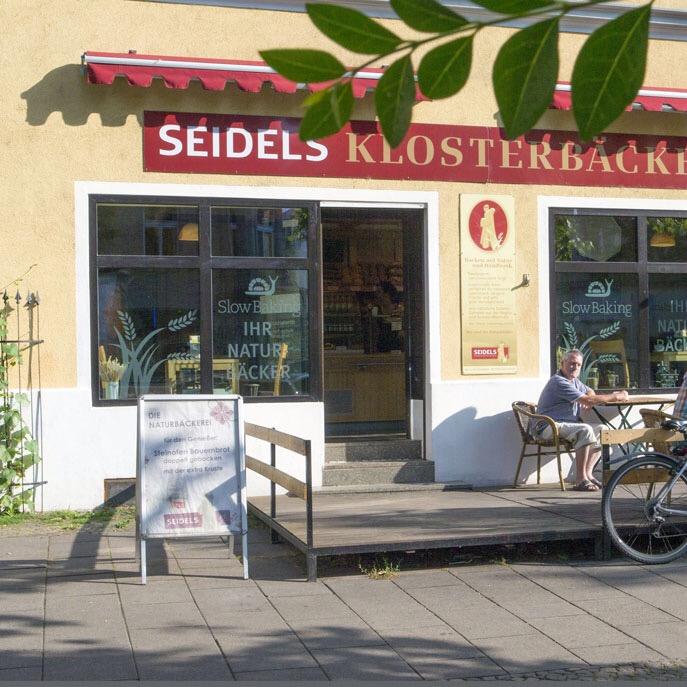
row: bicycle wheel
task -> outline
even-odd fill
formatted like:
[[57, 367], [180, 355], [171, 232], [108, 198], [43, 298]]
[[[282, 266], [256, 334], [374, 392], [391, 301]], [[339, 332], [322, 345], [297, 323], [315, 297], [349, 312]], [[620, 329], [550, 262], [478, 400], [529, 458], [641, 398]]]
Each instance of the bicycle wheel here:
[[[662, 454], [647, 454], [628, 462], [615, 471], [603, 493], [602, 504], [603, 525], [615, 546], [632, 559], [647, 564], [666, 563], [679, 557], [687, 551], [687, 515], [667, 514], [656, 514], [654, 499], [664, 485], [675, 476], [682, 464]], [[662, 506], [687, 512], [687, 478], [683, 474], [662, 501]]]

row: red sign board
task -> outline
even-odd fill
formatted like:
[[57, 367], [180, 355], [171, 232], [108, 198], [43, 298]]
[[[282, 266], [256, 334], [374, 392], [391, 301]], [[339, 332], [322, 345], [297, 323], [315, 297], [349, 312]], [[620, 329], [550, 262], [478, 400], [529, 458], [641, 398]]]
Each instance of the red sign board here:
[[374, 122], [353, 121], [336, 134], [319, 141], [301, 142], [298, 137], [299, 119], [240, 115], [144, 112], [144, 169], [153, 172], [318, 177], [481, 182], [520, 184], [674, 188], [687, 188], [687, 138], [620, 134], [608, 134], [589, 143], [582, 143], [569, 131], [534, 131], [513, 141], [502, 138], [500, 128], [454, 125], [412, 124], [406, 137], [396, 149], [390, 149]]

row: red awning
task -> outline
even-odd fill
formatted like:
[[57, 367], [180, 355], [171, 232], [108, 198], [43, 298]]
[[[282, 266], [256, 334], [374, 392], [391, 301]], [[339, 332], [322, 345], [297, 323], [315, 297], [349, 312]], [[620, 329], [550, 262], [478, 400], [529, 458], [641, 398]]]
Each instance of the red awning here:
[[[668, 111], [683, 112], [687, 111], [687, 90], [646, 87], [640, 90], [633, 103], [626, 109], [629, 111], [639, 109], [650, 111]], [[562, 110], [572, 110], [571, 89], [570, 83], [557, 83], [555, 90], [552, 108]]]
[[[88, 83], [111, 85], [116, 77], [124, 77], [131, 86], [149, 87], [154, 78], [161, 78], [168, 88], [186, 89], [192, 79], [197, 79], [205, 90], [222, 91], [228, 82], [233, 82], [243, 91], [258, 93], [265, 83], [269, 83], [278, 93], [294, 93], [297, 89], [321, 90], [329, 84], [298, 84], [281, 76], [263, 62], [253, 61], [142, 55], [135, 53], [115, 53], [87, 52], [81, 57]], [[364, 97], [366, 93], [375, 89], [384, 70], [367, 68], [352, 80], [353, 95], [358, 98]], [[417, 89], [417, 100], [424, 99]]]

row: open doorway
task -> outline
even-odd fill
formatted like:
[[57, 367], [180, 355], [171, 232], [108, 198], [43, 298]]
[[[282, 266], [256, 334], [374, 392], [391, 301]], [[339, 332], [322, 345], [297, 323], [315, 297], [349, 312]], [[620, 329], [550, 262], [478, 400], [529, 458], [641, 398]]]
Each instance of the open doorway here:
[[422, 405], [424, 390], [423, 212], [418, 210], [356, 208], [322, 208], [323, 288], [323, 316], [325, 435], [329, 441], [358, 438], [422, 438]]

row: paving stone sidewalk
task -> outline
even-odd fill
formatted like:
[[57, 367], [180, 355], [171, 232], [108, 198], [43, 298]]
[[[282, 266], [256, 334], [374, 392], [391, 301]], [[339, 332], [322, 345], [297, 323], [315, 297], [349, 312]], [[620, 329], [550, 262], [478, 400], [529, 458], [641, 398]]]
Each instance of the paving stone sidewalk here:
[[588, 680], [655, 678], [673, 680], [687, 676], [687, 560], [652, 568], [621, 562], [531, 563], [456, 566], [403, 572], [392, 580], [372, 580], [361, 574], [324, 576], [316, 584], [304, 581], [303, 560], [288, 545], [271, 545], [266, 529], [251, 531], [249, 549], [252, 580], [242, 580], [242, 565], [222, 539], [156, 541], [149, 543], [149, 584], [140, 585], [133, 533], [85, 530], [68, 534], [34, 532], [18, 536], [0, 536], [0, 680], [308, 680], [362, 679], [367, 680], [521, 680], [534, 678]]

